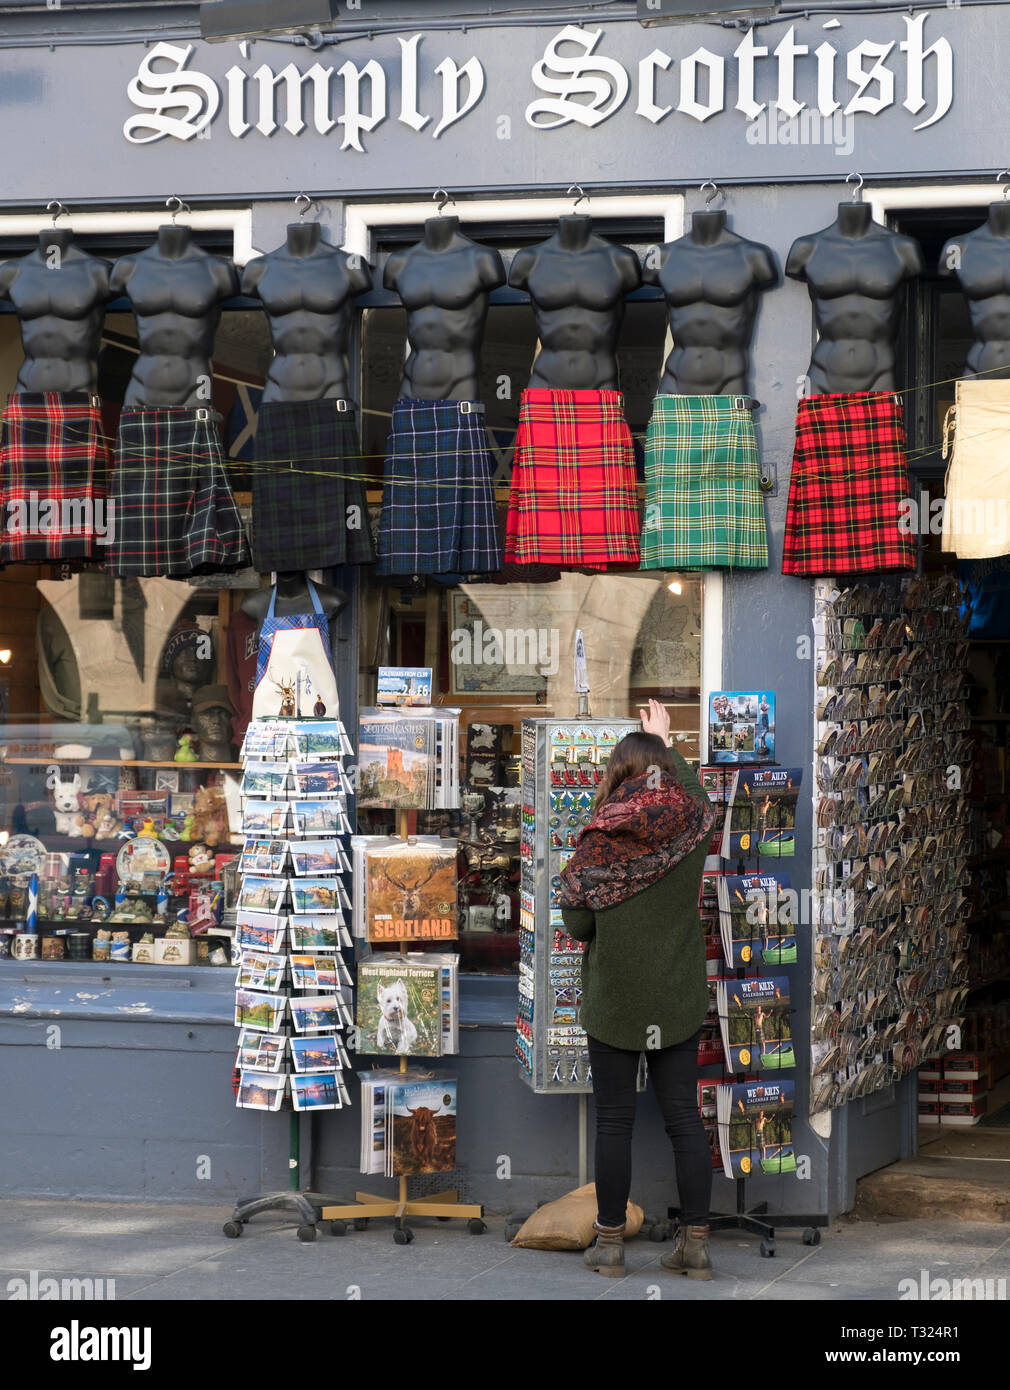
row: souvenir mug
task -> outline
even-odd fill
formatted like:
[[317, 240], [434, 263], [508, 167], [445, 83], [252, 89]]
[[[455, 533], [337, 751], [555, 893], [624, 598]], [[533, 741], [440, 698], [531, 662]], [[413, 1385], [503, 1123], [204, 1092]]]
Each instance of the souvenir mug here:
[[39, 938], [37, 934], [24, 932], [15, 934], [13, 952], [14, 958], [20, 960], [33, 960], [38, 958]]

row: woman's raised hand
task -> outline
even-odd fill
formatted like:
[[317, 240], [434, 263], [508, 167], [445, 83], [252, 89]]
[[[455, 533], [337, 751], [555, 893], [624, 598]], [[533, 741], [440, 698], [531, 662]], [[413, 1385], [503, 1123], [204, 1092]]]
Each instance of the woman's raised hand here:
[[670, 717], [668, 712], [658, 700], [650, 698], [648, 709], [641, 708], [639, 712], [644, 732], [658, 735], [664, 743], [668, 743], [670, 728]]

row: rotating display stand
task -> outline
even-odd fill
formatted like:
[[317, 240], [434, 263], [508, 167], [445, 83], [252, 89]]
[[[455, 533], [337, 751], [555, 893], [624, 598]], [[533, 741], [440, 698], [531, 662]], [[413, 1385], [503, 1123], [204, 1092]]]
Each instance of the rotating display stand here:
[[[483, 1204], [461, 1203], [456, 1189], [415, 1198], [408, 1196], [408, 1176], [400, 1176], [397, 1197], [388, 1197], [361, 1191], [355, 1192], [355, 1204], [326, 1204], [321, 1209], [321, 1219], [345, 1227], [348, 1220], [357, 1229], [366, 1229], [370, 1220], [380, 1217], [392, 1217], [395, 1223], [393, 1237], [396, 1244], [407, 1245], [414, 1239], [414, 1231], [405, 1223], [410, 1216], [429, 1216], [441, 1220], [466, 1219], [470, 1234], [480, 1234], [486, 1230]], [[409, 832], [409, 811], [397, 810], [397, 835], [406, 842]], [[401, 1054], [399, 1058], [399, 1074], [407, 1075], [408, 1057]], [[408, 946], [402, 941], [399, 947], [400, 955], [405, 958]]]

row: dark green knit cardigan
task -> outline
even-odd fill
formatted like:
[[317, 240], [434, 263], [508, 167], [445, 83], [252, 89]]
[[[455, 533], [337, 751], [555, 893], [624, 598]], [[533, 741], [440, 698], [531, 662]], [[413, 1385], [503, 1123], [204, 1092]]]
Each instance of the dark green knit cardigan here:
[[[655, 883], [618, 905], [596, 912], [583, 908], [563, 908], [563, 921], [570, 936], [586, 943], [582, 965], [582, 1023], [588, 1035], [613, 1047], [638, 1051], [671, 1046], [692, 1036], [700, 1028], [708, 1008], [705, 955], [698, 903], [702, 872], [711, 836], [707, 833], [695, 850]], [[706, 800], [697, 776], [675, 749], [670, 748], [680, 780], [690, 796]]]

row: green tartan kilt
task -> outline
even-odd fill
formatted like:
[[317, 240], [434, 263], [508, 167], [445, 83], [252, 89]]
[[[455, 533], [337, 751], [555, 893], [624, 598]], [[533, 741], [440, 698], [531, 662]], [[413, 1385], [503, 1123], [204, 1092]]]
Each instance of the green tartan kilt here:
[[760, 459], [750, 410], [738, 396], [657, 395], [645, 442], [646, 501], [641, 541], [641, 569], [705, 570], [715, 568], [762, 568], [768, 565], [767, 533], [760, 481]]

